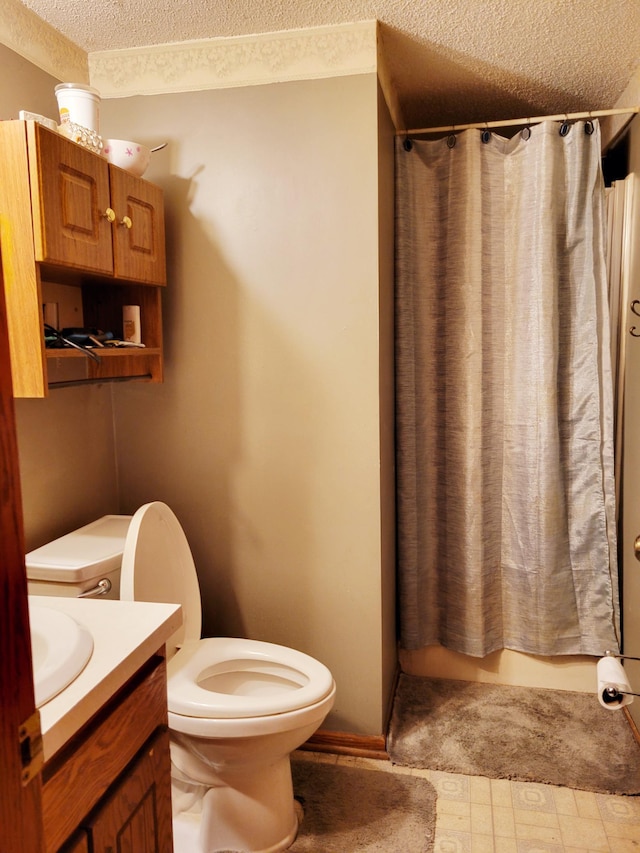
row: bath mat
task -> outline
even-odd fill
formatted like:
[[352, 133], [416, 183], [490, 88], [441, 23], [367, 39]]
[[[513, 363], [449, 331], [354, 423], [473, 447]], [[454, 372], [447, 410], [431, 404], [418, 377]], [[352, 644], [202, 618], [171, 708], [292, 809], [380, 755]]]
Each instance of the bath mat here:
[[432, 850], [436, 815], [436, 796], [434, 788], [427, 780], [385, 772], [301, 759], [293, 759], [292, 770], [295, 796], [303, 805], [304, 815], [296, 841], [289, 849], [292, 853], [393, 853], [427, 853]]
[[608, 711], [600, 705], [595, 694], [485, 684], [410, 676], [402, 674], [395, 697], [387, 749], [394, 764], [472, 775], [545, 783], [593, 792], [613, 794], [640, 794], [640, 748], [622, 711]]

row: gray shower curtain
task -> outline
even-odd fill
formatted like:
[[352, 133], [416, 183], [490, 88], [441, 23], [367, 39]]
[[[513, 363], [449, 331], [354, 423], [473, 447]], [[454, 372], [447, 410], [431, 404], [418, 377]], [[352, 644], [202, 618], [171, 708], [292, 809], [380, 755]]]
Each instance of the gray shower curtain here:
[[510, 139], [474, 130], [436, 141], [398, 141], [396, 153], [397, 241], [396, 346], [399, 589], [401, 644], [409, 650], [436, 643], [478, 657], [503, 647], [539, 655], [599, 654], [618, 647], [619, 630], [612, 439], [612, 402], [604, 239], [604, 191], [600, 167], [600, 137], [598, 123], [575, 123], [563, 137], [557, 123], [544, 122]]

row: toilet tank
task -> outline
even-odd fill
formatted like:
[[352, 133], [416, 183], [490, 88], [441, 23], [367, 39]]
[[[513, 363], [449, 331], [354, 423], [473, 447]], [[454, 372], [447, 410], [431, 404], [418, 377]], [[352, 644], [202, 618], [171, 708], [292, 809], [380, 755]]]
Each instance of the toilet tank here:
[[107, 515], [95, 521], [58, 538], [26, 554], [25, 559], [29, 594], [72, 597], [96, 597], [118, 599], [120, 592], [120, 571], [125, 541], [131, 517], [123, 515]]

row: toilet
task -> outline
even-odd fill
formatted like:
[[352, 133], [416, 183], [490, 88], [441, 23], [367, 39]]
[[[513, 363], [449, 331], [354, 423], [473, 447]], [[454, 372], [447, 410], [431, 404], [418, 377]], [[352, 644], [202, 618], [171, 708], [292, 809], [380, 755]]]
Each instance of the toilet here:
[[[294, 842], [302, 812], [293, 796], [290, 755], [317, 730], [333, 706], [336, 688], [332, 675], [324, 665], [308, 655], [280, 645], [246, 639], [218, 637], [201, 639], [201, 600], [194, 562], [183, 530], [173, 511], [164, 503], [154, 502], [142, 506], [130, 519], [124, 541], [119, 581], [121, 599], [179, 603], [183, 612], [183, 627], [167, 641], [168, 715], [171, 743], [172, 803], [175, 853], [278, 853]], [[39, 574], [46, 558], [39, 553]]]

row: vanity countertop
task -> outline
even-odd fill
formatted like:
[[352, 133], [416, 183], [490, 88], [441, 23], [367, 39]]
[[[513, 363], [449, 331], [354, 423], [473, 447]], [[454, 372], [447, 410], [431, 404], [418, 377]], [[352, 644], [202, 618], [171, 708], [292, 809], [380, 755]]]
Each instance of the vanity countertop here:
[[182, 615], [180, 605], [132, 601], [84, 599], [49, 596], [28, 596], [32, 603], [64, 612], [89, 629], [94, 639], [93, 653], [84, 669], [68, 687], [40, 707], [41, 729], [43, 738], [44, 760], [49, 760], [169, 638], [182, 624]]

